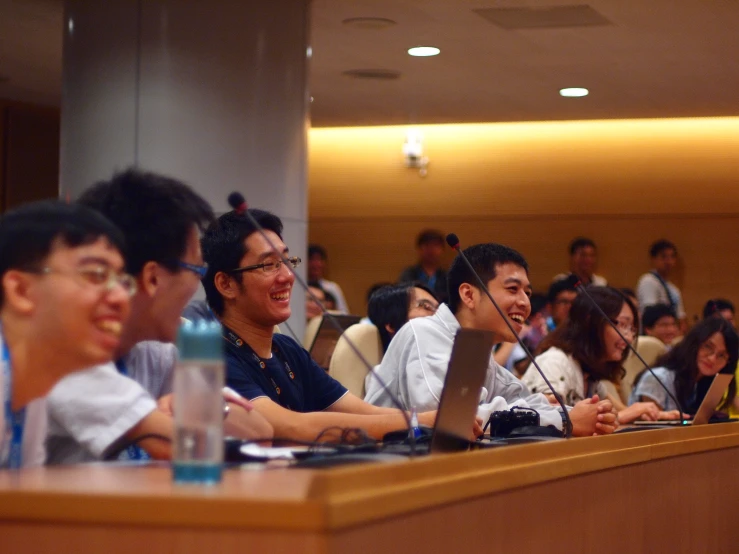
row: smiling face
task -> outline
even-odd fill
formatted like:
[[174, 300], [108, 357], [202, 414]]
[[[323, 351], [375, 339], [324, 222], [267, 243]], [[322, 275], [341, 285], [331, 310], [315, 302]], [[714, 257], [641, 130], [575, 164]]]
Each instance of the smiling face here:
[[266, 230], [266, 234], [279, 252], [274, 250], [260, 233], [254, 232], [245, 239], [246, 254], [242, 258], [239, 265], [241, 267], [263, 264], [280, 264], [279, 270], [272, 272], [266, 272], [261, 268], [243, 272], [241, 276], [242, 281], [238, 289], [238, 293], [234, 299], [234, 310], [243, 318], [261, 327], [270, 328], [287, 320], [291, 316], [290, 299], [295, 278], [291, 268], [281, 263], [280, 253], [287, 255], [288, 249], [276, 233]]
[[[491, 295], [512, 324], [516, 334], [520, 334], [524, 323], [530, 315], [531, 307], [529, 297], [531, 293], [531, 288], [527, 273], [523, 267], [513, 263], [496, 264], [496, 277], [488, 282], [487, 287]], [[498, 312], [484, 293], [466, 282], [460, 286], [460, 295], [462, 302], [467, 309], [467, 313], [463, 315], [458, 311], [460, 322], [465, 326], [473, 328], [489, 330], [495, 334], [495, 341], [515, 342], [516, 338]]]
[[715, 333], [699, 347], [696, 362], [700, 376], [714, 376], [724, 368], [729, 358], [726, 347], [725, 340], [722, 334], [718, 332]]
[[[605, 322], [602, 333], [604, 348], [604, 361], [609, 362], [621, 361], [627, 344], [611, 326]], [[634, 315], [629, 305], [624, 302], [618, 315], [614, 323], [618, 328], [622, 335], [629, 341], [633, 341], [636, 333], [634, 326]]]
[[91, 244], [72, 248], [62, 244], [56, 244], [42, 266], [49, 270], [42, 274], [28, 274], [27, 302], [24, 308], [33, 328], [36, 340], [46, 348], [54, 351], [59, 360], [66, 360], [69, 369], [79, 369], [110, 361], [119, 345], [122, 328], [129, 314], [129, 293], [116, 282], [110, 284], [99, 276], [111, 273], [118, 275], [123, 271], [124, 264], [122, 256], [106, 239], [102, 238]]

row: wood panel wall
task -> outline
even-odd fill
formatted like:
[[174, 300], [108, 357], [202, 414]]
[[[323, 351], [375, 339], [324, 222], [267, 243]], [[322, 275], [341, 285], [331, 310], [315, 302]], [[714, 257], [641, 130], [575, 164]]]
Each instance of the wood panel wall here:
[[661, 237], [675, 241], [681, 258], [674, 280], [682, 289], [689, 318], [698, 313], [710, 296], [726, 296], [739, 303], [739, 118], [699, 119], [420, 126], [430, 164], [425, 179], [404, 166], [401, 149], [407, 127], [312, 129], [310, 137], [309, 239], [329, 249], [331, 278], [341, 283], [353, 312], [364, 313], [365, 292], [372, 283], [395, 279], [404, 266], [415, 261], [414, 238], [420, 229], [430, 227], [458, 234], [464, 246], [489, 240], [507, 244], [523, 252], [531, 265], [531, 279], [536, 289], [545, 290], [554, 275], [567, 269], [567, 245], [577, 235], [589, 236], [599, 244], [600, 271], [612, 285], [634, 287], [640, 274], [649, 269], [648, 244]]

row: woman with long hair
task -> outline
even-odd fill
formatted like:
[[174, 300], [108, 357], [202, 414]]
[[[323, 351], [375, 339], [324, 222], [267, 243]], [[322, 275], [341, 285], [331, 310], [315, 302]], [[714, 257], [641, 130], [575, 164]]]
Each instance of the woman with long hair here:
[[[638, 313], [630, 299], [614, 287], [588, 287], [591, 299], [580, 293], [572, 304], [568, 318], [542, 341], [536, 360], [558, 394], [571, 406], [584, 399], [596, 396], [604, 400], [607, 392], [601, 381], [607, 380], [618, 384], [623, 375], [622, 365], [628, 354], [627, 344], [611, 326], [594, 304], [600, 307], [607, 317], [627, 340], [634, 340], [639, 324]], [[655, 420], [680, 417], [677, 412], [673, 414], [662, 413], [657, 405], [650, 401], [637, 403], [617, 412], [620, 423], [628, 423], [637, 419]], [[539, 392], [551, 395], [550, 390], [532, 364], [521, 379], [533, 393]]]
[[383, 347], [383, 351], [387, 351], [390, 341], [396, 332], [410, 319], [433, 315], [438, 307], [438, 301], [432, 291], [427, 287], [419, 283], [404, 283], [404, 284], [384, 286], [373, 293], [368, 302], [368, 316], [370, 320], [378, 329]]
[[[655, 363], [653, 371], [676, 398], [686, 413], [694, 415], [703, 400], [715, 375], [721, 372], [734, 373], [739, 355], [739, 338], [731, 323], [720, 317], [712, 317], [703, 320], [694, 326], [681, 341]], [[629, 400], [630, 404], [646, 401], [655, 402], [661, 409], [674, 410], [678, 407], [651, 373], [643, 372], [636, 380]], [[732, 380], [727, 394], [716, 409], [720, 411], [728, 410], [736, 395], [736, 381]]]

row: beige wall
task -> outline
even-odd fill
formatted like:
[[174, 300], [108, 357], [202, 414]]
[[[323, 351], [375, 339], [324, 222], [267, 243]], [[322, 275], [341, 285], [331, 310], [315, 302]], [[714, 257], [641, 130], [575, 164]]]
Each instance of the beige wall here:
[[721, 295], [739, 301], [739, 265], [736, 239], [739, 228], [739, 118], [420, 126], [430, 164], [426, 178], [404, 166], [401, 149], [407, 127], [313, 129], [310, 134], [309, 181], [309, 238], [326, 246], [330, 256], [330, 276], [342, 285], [354, 312], [363, 313], [365, 290], [374, 282], [395, 279], [403, 266], [414, 261], [414, 237], [421, 228], [430, 226], [459, 235], [463, 245], [486, 241], [498, 241], [519, 249], [531, 263], [531, 279], [536, 289], [545, 289], [553, 275], [567, 268], [567, 244], [576, 235], [588, 235], [600, 245], [600, 271], [613, 285], [634, 287], [638, 276], [649, 268], [648, 245], [657, 238], [668, 237], [677, 244], [682, 261], [674, 280], [683, 290], [688, 316], [698, 313], [707, 297]]

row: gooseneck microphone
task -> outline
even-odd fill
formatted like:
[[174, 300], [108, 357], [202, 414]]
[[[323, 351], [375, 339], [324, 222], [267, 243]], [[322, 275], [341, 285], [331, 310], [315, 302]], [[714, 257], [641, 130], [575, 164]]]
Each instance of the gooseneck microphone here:
[[[401, 403], [389, 389], [381, 377], [375, 372], [373, 367], [352, 340], [345, 335], [344, 339], [352, 351], [388, 395], [395, 407], [399, 409], [405, 421], [408, 431], [411, 456], [415, 455], [416, 442], [410, 417]], [[290, 268], [291, 266], [286, 256], [276, 246], [266, 233], [264, 228], [249, 211], [245, 198], [240, 192], [232, 192], [228, 197], [228, 202], [236, 214], [245, 216], [279, 257], [286, 267]], [[337, 319], [325, 308], [320, 300], [313, 294], [305, 281], [298, 273], [293, 271], [293, 275], [309, 297], [320, 307], [323, 316], [333, 325], [340, 335], [344, 335], [344, 329]]]
[[588, 292], [586, 288], [579, 279], [570, 277], [573, 281], [574, 287], [589, 300], [603, 318], [625, 343], [629, 349], [638, 359], [644, 367], [656, 380], [676, 405], [680, 415], [679, 416], [681, 423], [685, 424], [686, 420], [684, 416], [683, 408], [676, 398], [672, 393], [654, 372], [650, 366], [637, 351], [631, 343], [624, 336], [611, 319], [598, 304], [595, 300]]
[[489, 291], [487, 287], [462, 250], [460, 246], [459, 238], [453, 233], [449, 233], [446, 238], [448, 244], [461, 258], [474, 276], [480, 288], [491, 302], [501, 317], [515, 337], [518, 343], [521, 347], [549, 388], [562, 409], [563, 425], [563, 434], [567, 439], [572, 435], [573, 425], [564, 402], [560, 395], [555, 391], [550, 382], [538, 364], [526, 345], [515, 330], [507, 315], [502, 310]]

